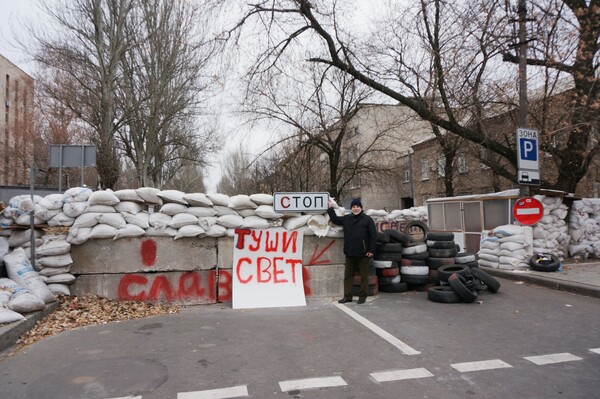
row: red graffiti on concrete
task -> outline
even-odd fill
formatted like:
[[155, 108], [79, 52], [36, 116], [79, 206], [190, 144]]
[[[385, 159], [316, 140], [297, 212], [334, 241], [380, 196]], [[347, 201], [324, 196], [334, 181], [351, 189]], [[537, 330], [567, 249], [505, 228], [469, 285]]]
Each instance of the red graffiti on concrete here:
[[211, 270], [206, 281], [202, 281], [202, 274], [193, 271], [182, 273], [176, 282], [171, 282], [165, 274], [127, 274], [121, 278], [118, 288], [118, 300], [129, 300], [153, 302], [163, 301], [172, 302], [191, 300], [203, 300], [213, 302], [231, 300], [231, 272], [227, 270], [219, 270], [218, 282], [216, 270]]
[[315, 249], [315, 250], [311, 256], [310, 261], [309, 259], [308, 265], [318, 265], [327, 264], [331, 262], [331, 260], [327, 259], [320, 259], [331, 246], [335, 243], [335, 240], [332, 240], [322, 251], [318, 252], [319, 251], [319, 247], [318, 243]]
[[310, 273], [307, 267], [303, 267], [302, 269], [304, 288], [304, 293], [306, 297], [307, 297], [311, 296], [312, 292], [309, 284], [310, 278]]
[[141, 255], [142, 263], [146, 266], [151, 266], [155, 264], [157, 257], [157, 245], [155, 241], [151, 239], [147, 239], [141, 242]]

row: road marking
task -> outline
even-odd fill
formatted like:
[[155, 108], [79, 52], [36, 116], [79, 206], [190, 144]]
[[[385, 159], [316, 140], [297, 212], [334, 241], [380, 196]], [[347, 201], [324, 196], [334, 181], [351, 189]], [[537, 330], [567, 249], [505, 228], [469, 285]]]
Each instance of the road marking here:
[[177, 393], [177, 399], [222, 399], [244, 397], [248, 397], [247, 386], [239, 386], [227, 388], [218, 389], [201, 391], [189, 392]]
[[371, 373], [370, 376], [377, 382], [383, 382], [403, 380], [410, 379], [415, 379], [420, 378], [433, 377], [434, 375], [425, 368], [418, 368], [414, 369], [403, 369], [378, 372]]
[[387, 341], [398, 349], [403, 353], [407, 355], [417, 355], [421, 353], [421, 352], [414, 349], [392, 335], [386, 331], [376, 325], [357, 313], [342, 304], [334, 303], [338, 308], [363, 325], [382, 338]]
[[342, 386], [346, 386], [347, 384], [342, 377], [334, 376], [335, 377], [312, 378], [296, 380], [291, 380], [279, 382], [280, 388], [283, 392], [288, 392], [294, 390], [299, 390], [312, 389], [332, 387]]
[[455, 369], [460, 372], [467, 372], [487, 370], [505, 368], [511, 368], [511, 365], [499, 359], [492, 359], [494, 360], [479, 361], [459, 363], [451, 364], [451, 367]]
[[557, 354], [553, 354], [538, 356], [524, 357], [524, 359], [532, 362], [537, 365], [542, 365], [558, 363], [572, 361], [582, 360], [582, 358], [568, 353], [558, 353]]
[[590, 349], [590, 352], [597, 353], [595, 354], [600, 354], [600, 348], [593, 348], [595, 349]]
[[125, 396], [127, 397], [111, 398], [109, 399], [142, 399], [142, 396]]

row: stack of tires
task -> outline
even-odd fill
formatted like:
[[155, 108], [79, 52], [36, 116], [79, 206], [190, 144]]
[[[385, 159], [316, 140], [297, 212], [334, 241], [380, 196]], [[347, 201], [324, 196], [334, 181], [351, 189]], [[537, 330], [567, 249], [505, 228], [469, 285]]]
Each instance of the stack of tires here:
[[450, 232], [428, 232], [426, 244], [429, 252], [429, 257], [427, 260], [427, 264], [429, 268], [429, 273], [430, 281], [436, 285], [442, 285], [447, 284], [447, 280], [441, 280], [438, 271], [441, 267], [447, 266], [455, 264], [455, 256], [457, 253], [456, 244], [454, 240], [454, 233]]
[[402, 245], [409, 241], [408, 236], [396, 230], [389, 229], [379, 234], [377, 246], [374, 258], [375, 268], [379, 284], [379, 290], [386, 292], [405, 292], [408, 288], [405, 282], [402, 281], [400, 273], [400, 264], [402, 260]]
[[427, 245], [421, 241], [411, 241], [413, 242], [406, 243], [402, 249], [402, 254], [403, 258], [401, 262], [400, 274], [403, 281], [412, 289], [418, 289], [425, 286], [429, 283], [429, 269], [427, 265], [427, 260], [429, 256]]
[[[375, 262], [371, 261], [369, 269], [368, 285], [368, 289], [367, 296], [374, 296], [378, 294], [379, 287], [378, 276], [376, 272]], [[352, 295], [355, 296], [359, 296], [361, 287], [362, 278], [359, 271], [356, 271], [353, 278]]]

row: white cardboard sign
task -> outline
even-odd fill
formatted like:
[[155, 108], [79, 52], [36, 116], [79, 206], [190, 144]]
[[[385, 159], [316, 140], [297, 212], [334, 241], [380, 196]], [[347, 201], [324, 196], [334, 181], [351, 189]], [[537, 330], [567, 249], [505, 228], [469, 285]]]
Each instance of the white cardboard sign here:
[[233, 309], [276, 307], [306, 306], [302, 270], [303, 234], [283, 228], [275, 229], [236, 229], [234, 236], [233, 263], [232, 276], [232, 305]]

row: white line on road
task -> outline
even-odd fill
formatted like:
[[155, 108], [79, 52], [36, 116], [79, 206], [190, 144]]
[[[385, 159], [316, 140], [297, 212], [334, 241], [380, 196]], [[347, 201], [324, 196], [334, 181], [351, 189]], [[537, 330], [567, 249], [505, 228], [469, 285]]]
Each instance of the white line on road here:
[[357, 313], [353, 311], [346, 306], [338, 303], [333, 304], [343, 311], [351, 317], [391, 344], [397, 348], [403, 353], [407, 355], [417, 355], [421, 353], [421, 352], [414, 349], [373, 323]]
[[593, 348], [595, 349], [590, 349], [590, 352], [597, 353], [595, 354], [600, 354], [600, 348]]
[[513, 366], [499, 359], [492, 359], [494, 360], [479, 361], [459, 363], [451, 364], [451, 367], [455, 369], [460, 372], [467, 372], [487, 370], [505, 368], [509, 368]]
[[524, 357], [524, 359], [532, 362], [537, 365], [542, 365], [558, 363], [572, 361], [582, 360], [582, 358], [568, 353], [558, 353], [557, 354], [553, 354], [538, 356]]
[[189, 392], [177, 393], [177, 399], [222, 399], [244, 397], [248, 397], [247, 386], [239, 386], [227, 388], [218, 389], [201, 391]]
[[127, 397], [111, 398], [109, 399], [142, 399], [142, 396], [125, 396]]
[[347, 385], [343, 378], [338, 376], [333, 377], [311, 378], [306, 379], [294, 380], [283, 381], [279, 382], [280, 388], [283, 392], [288, 392], [294, 390], [314, 389], [330, 387], [345, 386]]
[[381, 382], [396, 381], [401, 380], [423, 378], [435, 376], [425, 368], [417, 368], [415, 369], [393, 370], [389, 371], [375, 372], [369, 375], [377, 382]]

